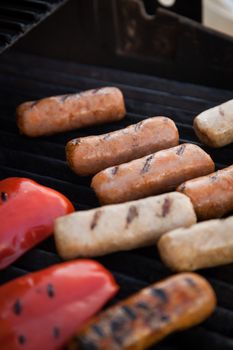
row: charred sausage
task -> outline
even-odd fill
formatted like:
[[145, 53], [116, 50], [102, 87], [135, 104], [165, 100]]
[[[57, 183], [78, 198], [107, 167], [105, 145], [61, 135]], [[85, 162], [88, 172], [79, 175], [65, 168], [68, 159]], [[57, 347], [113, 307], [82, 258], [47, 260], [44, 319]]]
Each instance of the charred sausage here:
[[184, 273], [168, 278], [163, 281], [147, 287], [131, 297], [103, 312], [91, 321], [79, 332], [72, 339], [68, 347], [69, 350], [87, 350], [91, 349], [102, 350], [143, 350], [158, 342], [169, 334], [181, 330], [194, 326], [205, 320], [213, 311], [216, 305], [216, 299], [214, 291], [208, 282], [202, 277], [193, 273]]
[[111, 87], [99, 88], [101, 89], [89, 90], [81, 93], [50, 97], [35, 101], [26, 102], [20, 105], [17, 109], [17, 122], [20, 132], [30, 137], [34, 137], [53, 134], [102, 123], [110, 122], [122, 119], [125, 115], [125, 108], [123, 96], [121, 92], [118, 88]]
[[233, 99], [220, 105], [213, 108], [207, 110], [198, 115], [194, 120], [194, 129], [199, 139], [205, 144], [212, 147], [221, 147], [228, 144], [233, 142]]
[[188, 196], [191, 200], [194, 206], [197, 216], [199, 220], [204, 220], [221, 217], [226, 214], [233, 210], [233, 165], [226, 168], [218, 171], [209, 175], [194, 179], [186, 182], [180, 185], [177, 189], [177, 191], [181, 192]]
[[118, 203], [174, 190], [180, 184], [186, 180], [194, 178], [199, 176], [208, 174], [214, 171], [214, 164], [210, 156], [199, 147], [192, 144], [182, 144], [182, 145], [158, 152], [136, 160], [117, 166], [105, 169], [94, 176], [91, 185], [102, 204]]
[[147, 245], [154, 244], [163, 233], [178, 227], [186, 227], [196, 223], [196, 217], [193, 207], [189, 198], [177, 192], [174, 192], [158, 196], [122, 204], [112, 205], [86, 211], [80, 211], [72, 215], [65, 216], [56, 221], [54, 230], [56, 245], [60, 256], [65, 259], [69, 259], [77, 257], [99, 256], [116, 251], [133, 249], [139, 247]]
[[107, 134], [74, 139], [69, 142], [66, 147], [66, 156], [69, 165], [74, 172], [81, 176], [96, 174], [98, 172], [108, 167], [130, 161], [144, 156], [157, 151], [178, 145], [179, 141], [179, 134], [174, 122], [170, 119], [165, 117], [155, 117], [146, 119], [124, 129], [115, 131]]
[[205, 221], [192, 226], [186, 229], [180, 229], [174, 230], [168, 233], [161, 238], [158, 243], [159, 252], [163, 262], [173, 270], [178, 271], [193, 271], [202, 268], [213, 267], [219, 265], [227, 264], [233, 262], [233, 216], [226, 219], [218, 219]]

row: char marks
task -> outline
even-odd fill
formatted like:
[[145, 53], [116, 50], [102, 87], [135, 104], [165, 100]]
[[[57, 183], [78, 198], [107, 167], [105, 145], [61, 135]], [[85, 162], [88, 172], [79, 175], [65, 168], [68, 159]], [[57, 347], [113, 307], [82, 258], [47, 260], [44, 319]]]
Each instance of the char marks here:
[[70, 94], [67, 94], [60, 96], [60, 102], [64, 103], [71, 95]]
[[109, 132], [108, 134], [104, 135], [103, 140], [107, 140], [111, 138], [111, 134]]
[[47, 294], [49, 298], [53, 298], [55, 295], [55, 291], [54, 287], [50, 282], [47, 286]]
[[218, 178], [218, 172], [217, 172], [213, 175], [209, 176], [211, 182], [215, 182]]
[[97, 225], [100, 218], [102, 214], [102, 210], [97, 210], [93, 216], [93, 218], [90, 225], [90, 229], [93, 230]]
[[13, 306], [13, 310], [15, 314], [16, 315], [20, 315], [22, 312], [22, 305], [19, 299], [17, 299], [14, 304]]
[[56, 339], [60, 337], [60, 328], [56, 326], [53, 328], [53, 337]]
[[134, 205], [133, 205], [129, 207], [126, 219], [126, 228], [128, 228], [128, 227], [135, 218], [138, 217], [139, 213], [138, 215], [138, 210], [136, 206]]
[[185, 149], [186, 146], [184, 144], [180, 146], [176, 152], [176, 154], [180, 156], [184, 153]]
[[102, 328], [99, 326], [95, 324], [94, 323], [91, 327], [94, 332], [100, 337], [104, 337], [105, 335], [105, 334]]
[[114, 166], [116, 167], [111, 168], [111, 171], [112, 175], [116, 175], [117, 171], [118, 173], [119, 166]]
[[165, 217], [169, 214], [171, 206], [171, 200], [169, 198], [165, 198], [162, 206], [162, 217]]
[[141, 174], [143, 174], [149, 171], [149, 170], [151, 163], [152, 160], [154, 156], [154, 154], [151, 155], [147, 157], [143, 167], [141, 171]]
[[128, 305], [124, 305], [123, 304], [122, 309], [128, 317], [132, 320], [136, 320], [137, 316], [132, 307], [126, 306]]
[[183, 183], [179, 186], [179, 190], [180, 192], [184, 192], [186, 187], [186, 185], [187, 184]]
[[192, 278], [188, 277], [186, 277], [185, 280], [189, 286], [193, 288], [197, 288], [197, 286], [195, 282]]
[[98, 87], [100, 88], [93, 89], [92, 92], [93, 95], [97, 93], [101, 90], [102, 90], [102, 87]]
[[2, 202], [6, 202], [8, 198], [8, 196], [6, 192], [1, 192], [1, 198]]
[[220, 104], [219, 109], [219, 114], [222, 116], [226, 115], [225, 114]]
[[159, 298], [161, 302], [166, 303], [170, 300], [169, 299], [165, 291], [161, 288], [152, 288], [151, 291], [152, 295]]
[[143, 124], [143, 121], [138, 122], [140, 123], [135, 124], [134, 129], [135, 132], [138, 132]]
[[26, 342], [26, 337], [23, 335], [19, 335], [18, 337], [18, 341], [20, 345], [24, 345]]
[[81, 143], [81, 139], [79, 138], [75, 138], [77, 139], [74, 139], [68, 142], [71, 144], [75, 146], [76, 145], [80, 144]]

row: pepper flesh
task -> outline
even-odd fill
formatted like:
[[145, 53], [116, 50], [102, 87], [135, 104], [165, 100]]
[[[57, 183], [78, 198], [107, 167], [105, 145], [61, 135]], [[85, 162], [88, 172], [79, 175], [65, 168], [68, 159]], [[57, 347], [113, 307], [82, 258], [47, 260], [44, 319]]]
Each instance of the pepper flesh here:
[[76, 330], [81, 328], [87, 320], [97, 312], [117, 291], [118, 287], [110, 273], [103, 266], [96, 262], [88, 260], [75, 261], [58, 264], [44, 270], [26, 275], [10, 282], [0, 287], [0, 346], [1, 350], [54, 350], [61, 349]]
[[41, 185], [32, 180], [24, 178], [8, 178], [0, 182], [0, 223], [0, 270], [9, 265], [25, 252], [50, 235], [53, 231], [53, 227], [54, 221], [57, 217], [65, 215], [74, 211], [72, 204], [67, 198], [57, 191]]

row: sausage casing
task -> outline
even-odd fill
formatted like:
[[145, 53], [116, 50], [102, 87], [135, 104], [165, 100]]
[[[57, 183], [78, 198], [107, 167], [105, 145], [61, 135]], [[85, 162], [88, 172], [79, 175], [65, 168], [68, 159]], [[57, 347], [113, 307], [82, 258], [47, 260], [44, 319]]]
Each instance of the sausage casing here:
[[75, 94], [71, 94], [60, 96], [54, 96], [35, 101], [26, 102], [20, 105], [17, 109], [17, 122], [20, 132], [30, 137], [34, 137], [53, 134], [102, 123], [110, 122], [122, 119], [125, 115], [125, 108], [123, 96], [120, 90], [114, 87], [105, 87], [100, 89], [90, 90]]
[[170, 193], [122, 204], [112, 205], [86, 211], [81, 211], [59, 218], [55, 223], [54, 233], [56, 245], [60, 256], [65, 259], [69, 259], [77, 257], [88, 257], [102, 255], [116, 251], [133, 249], [139, 247], [154, 244], [163, 233], [178, 227], [186, 227], [196, 223], [196, 216], [193, 207], [189, 198], [182, 194], [177, 192]]
[[98, 197], [101, 204], [118, 203], [174, 190], [180, 184], [185, 181], [199, 176], [208, 174], [214, 171], [214, 164], [210, 156], [199, 147], [192, 144], [184, 144], [165, 150], [160, 151], [145, 157], [136, 160], [103, 170], [94, 176], [91, 185]]
[[136, 294], [113, 307], [109, 308], [91, 321], [76, 335], [73, 338], [68, 346], [68, 350], [87, 350], [91, 349], [102, 350], [139, 350], [146, 349], [159, 341], [172, 332], [185, 329], [198, 324], [206, 319], [213, 311], [216, 305], [216, 298], [213, 290], [209, 283], [202, 277], [193, 273], [184, 273], [176, 275], [142, 290]]
[[226, 219], [218, 219], [205, 221], [192, 226], [187, 229], [177, 229], [166, 234], [159, 240], [158, 245], [159, 251], [163, 262], [173, 270], [178, 271], [193, 271], [202, 268], [213, 267], [219, 265], [227, 264], [233, 262], [233, 216]]
[[152, 117], [139, 122], [124, 129], [115, 131], [107, 134], [96, 136], [90, 136], [71, 140], [66, 147], [66, 154], [68, 163], [72, 170], [79, 175], [83, 176], [95, 174], [100, 171], [108, 167], [130, 161], [144, 156], [157, 151], [178, 145], [179, 141], [179, 135], [175, 124], [171, 119], [164, 117]]
[[186, 182], [180, 185], [176, 190], [183, 193], [188, 196], [191, 200], [194, 206], [195, 211], [199, 220], [204, 220], [221, 217], [226, 214], [233, 210], [233, 165], [226, 168], [218, 171], [209, 175], [194, 179]]
[[221, 147], [228, 144], [233, 142], [233, 99], [220, 105], [213, 108], [207, 110], [198, 115], [194, 120], [194, 129], [199, 139], [205, 144], [212, 147]]

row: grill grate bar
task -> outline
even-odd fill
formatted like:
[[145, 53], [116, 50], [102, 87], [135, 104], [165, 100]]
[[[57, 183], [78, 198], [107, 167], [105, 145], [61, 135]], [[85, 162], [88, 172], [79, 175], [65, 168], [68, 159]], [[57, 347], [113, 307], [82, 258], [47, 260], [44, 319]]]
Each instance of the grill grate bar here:
[[[38, 24], [62, 5], [68, 0], [16, 0], [1, 0], [0, 7], [0, 53], [3, 51], [15, 42], [21, 37]], [[6, 31], [8, 31], [8, 35], [6, 37]]]
[[[184, 83], [146, 75], [112, 69], [73, 63], [71, 61], [66, 67], [65, 72], [64, 69], [63, 62], [46, 58], [40, 58], [40, 67], [43, 67], [44, 72], [49, 73], [54, 72], [56, 75], [62, 72], [64, 73], [72, 79], [72, 77], [85, 77], [93, 78], [99, 81], [112, 81], [116, 84], [118, 83], [131, 86], [145, 87], [154, 91], [159, 91], [176, 95], [180, 97], [185, 96], [189, 98], [194, 98], [215, 103], [218, 103], [222, 100], [231, 99], [232, 95], [231, 91], [205, 87], [188, 83]], [[10, 54], [5, 54], [2, 58], [2, 62], [5, 64], [15, 62], [15, 57], [19, 66], [28, 68], [28, 66], [32, 69], [38, 69], [38, 56], [26, 55], [18, 52], [14, 52], [14, 55]], [[25, 64], [26, 61], [28, 65]]]
[[[0, 138], [0, 178], [11, 176], [19, 176], [32, 178], [40, 183], [58, 190], [71, 199], [77, 210], [89, 209], [98, 206], [98, 201], [89, 186], [91, 178], [81, 178], [73, 174], [66, 165], [64, 147], [67, 141], [71, 138], [93, 134], [99, 134], [118, 129], [141, 120], [147, 115], [153, 115], [158, 114], [171, 116], [176, 121], [181, 137], [181, 142], [191, 142], [200, 145], [191, 126], [193, 117], [197, 111], [205, 106], [211, 106], [229, 96], [230, 92], [222, 91], [168, 81], [151, 77], [76, 64], [68, 62], [62, 62], [23, 55], [14, 52], [2, 56], [0, 62], [0, 84], [1, 112], [0, 119], [1, 123]], [[15, 122], [15, 107], [22, 101], [70, 91], [77, 91], [111, 84], [122, 88], [126, 97], [127, 117], [121, 122], [74, 131], [58, 135], [36, 139], [29, 139], [19, 135]], [[158, 350], [175, 350], [198, 349], [206, 349], [209, 345], [213, 350], [228, 349], [233, 349], [232, 323], [233, 317], [233, 304], [232, 265], [200, 271], [209, 280], [217, 293], [219, 305], [214, 315], [205, 323], [188, 331], [170, 337], [154, 348]], [[112, 303], [151, 283], [170, 275], [170, 271], [161, 262], [155, 247], [150, 247], [127, 252], [122, 252], [113, 254], [97, 259], [113, 272], [121, 288], [120, 294], [114, 299]], [[60, 261], [57, 255], [53, 238], [47, 240], [26, 254], [12, 266], [2, 272], [0, 278], [1, 283], [33, 270], [40, 269]], [[232, 145], [220, 150], [211, 150], [204, 148], [210, 153], [219, 167], [226, 166], [231, 161], [233, 154]]]

